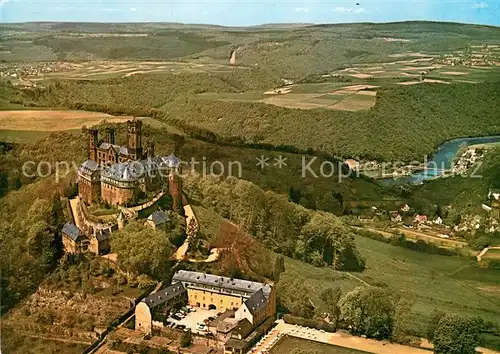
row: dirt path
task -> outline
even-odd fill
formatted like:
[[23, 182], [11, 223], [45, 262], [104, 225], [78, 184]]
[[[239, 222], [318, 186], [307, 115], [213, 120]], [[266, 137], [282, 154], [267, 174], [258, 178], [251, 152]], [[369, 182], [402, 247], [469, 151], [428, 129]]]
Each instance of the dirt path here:
[[[444, 246], [445, 243], [449, 247], [453, 247], [453, 248], [457, 246], [462, 247], [466, 247], [467, 243], [463, 241], [445, 239], [435, 236], [430, 235], [420, 232], [398, 227], [396, 227], [391, 229], [403, 233], [407, 238], [412, 239], [424, 239], [435, 244], [439, 246]], [[375, 228], [366, 227], [362, 227], [352, 226], [352, 228], [357, 229], [363, 230], [364, 229], [369, 231], [378, 233], [388, 238], [391, 238], [397, 236], [392, 233], [387, 231]]]
[[[179, 261], [185, 259], [188, 250], [191, 237], [191, 235], [188, 235], [186, 239], [182, 245], [178, 248], [175, 255], [175, 259]], [[186, 218], [186, 226], [190, 225], [191, 220], [194, 220], [198, 226], [198, 221], [191, 206], [188, 204], [183, 207], [184, 209], [185, 214]]]
[[195, 259], [191, 258], [190, 257], [189, 262], [196, 263], [209, 263], [217, 261], [219, 259], [222, 249], [216, 248], [214, 248], [210, 250], [210, 255], [205, 259]]

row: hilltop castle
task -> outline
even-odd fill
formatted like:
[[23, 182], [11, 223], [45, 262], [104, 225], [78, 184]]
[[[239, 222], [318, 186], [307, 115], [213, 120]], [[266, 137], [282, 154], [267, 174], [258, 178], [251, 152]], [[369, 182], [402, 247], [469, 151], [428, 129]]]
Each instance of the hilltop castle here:
[[78, 172], [78, 183], [79, 197], [88, 204], [99, 201], [112, 205], [128, 205], [136, 203], [140, 196], [147, 192], [161, 190], [168, 177], [168, 187], [171, 194], [175, 191], [174, 204], [178, 202], [181, 194], [179, 182], [176, 175], [180, 166], [180, 160], [172, 154], [166, 157], [154, 156], [154, 142], [149, 142], [144, 153], [142, 145], [142, 122], [135, 118], [127, 122], [127, 146], [120, 146], [115, 144], [115, 131], [111, 128], [106, 128], [106, 136], [104, 141], [99, 141], [97, 129], [88, 129], [89, 159], [80, 166]]

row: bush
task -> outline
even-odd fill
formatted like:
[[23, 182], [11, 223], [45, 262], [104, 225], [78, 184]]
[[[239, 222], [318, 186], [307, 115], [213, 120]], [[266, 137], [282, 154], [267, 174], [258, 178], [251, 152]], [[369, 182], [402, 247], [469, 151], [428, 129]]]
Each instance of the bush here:
[[284, 319], [285, 323], [303, 326], [320, 330], [323, 330], [327, 332], [335, 332], [336, 330], [334, 324], [326, 323], [327, 322], [311, 319], [307, 319], [300, 317], [294, 316], [287, 314], [282, 318]]
[[192, 335], [191, 330], [188, 330], [186, 333], [185, 331], [181, 339], [180, 345], [184, 348], [190, 346], [192, 343]]

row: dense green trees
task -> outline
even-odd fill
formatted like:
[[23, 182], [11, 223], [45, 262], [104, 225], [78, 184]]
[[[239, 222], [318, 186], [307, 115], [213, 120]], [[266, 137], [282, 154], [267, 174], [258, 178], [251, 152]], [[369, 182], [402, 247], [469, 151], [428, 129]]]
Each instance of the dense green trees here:
[[269, 191], [264, 191], [250, 182], [233, 178], [222, 178], [211, 176], [203, 177], [191, 174], [184, 177], [184, 189], [191, 197], [200, 201], [208, 208], [212, 208], [224, 217], [242, 226], [245, 231], [254, 236], [272, 250], [319, 266], [332, 265], [338, 269], [361, 270], [364, 266], [364, 261], [356, 249], [353, 234], [332, 214], [311, 211], [288, 201], [282, 196]]
[[49, 272], [53, 270], [62, 252], [60, 231], [66, 219], [63, 212], [63, 208], [59, 199], [60, 193], [67, 189], [63, 180], [58, 185], [51, 179], [47, 179], [28, 185], [17, 191], [12, 191], [0, 200], [0, 248], [4, 251], [0, 252], [0, 267], [2, 271], [0, 279], [1, 294], [1, 312], [3, 313], [21, 299], [36, 290], [39, 284]]
[[168, 238], [165, 232], [158, 230], [153, 230], [137, 222], [131, 222], [122, 230], [115, 233], [111, 239], [111, 249], [118, 254], [118, 264], [122, 269], [135, 274], [146, 274], [160, 279], [169, 269], [167, 266], [169, 257], [173, 254], [173, 247]]
[[330, 321], [334, 323], [335, 328], [337, 328], [339, 324], [339, 319], [341, 311], [339, 304], [340, 299], [342, 295], [341, 289], [337, 287], [333, 288], [327, 288], [320, 296], [321, 300], [326, 304], [326, 308], [329, 315]]
[[479, 343], [480, 325], [477, 320], [459, 315], [451, 314], [447, 314], [441, 317], [437, 325], [431, 342], [434, 344], [434, 352], [437, 354], [471, 354], [475, 353], [475, 348]]
[[391, 295], [386, 291], [379, 288], [371, 287], [359, 287], [344, 295], [341, 299], [338, 305], [340, 309], [340, 319], [349, 331], [356, 335], [365, 335], [370, 338], [383, 339], [391, 338], [393, 331], [395, 308]]

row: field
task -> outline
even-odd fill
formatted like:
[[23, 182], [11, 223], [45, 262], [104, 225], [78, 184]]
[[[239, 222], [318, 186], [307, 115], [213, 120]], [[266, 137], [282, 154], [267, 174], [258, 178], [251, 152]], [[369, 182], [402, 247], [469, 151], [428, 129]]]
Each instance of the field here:
[[98, 124], [104, 121], [111, 123], [118, 123], [131, 119], [131, 117], [117, 117], [106, 114], [95, 112], [60, 110], [25, 110], [13, 111], [0, 111], [0, 129], [5, 130], [32, 131], [46, 131], [44, 132], [71, 130], [78, 129], [85, 125], [90, 126]]
[[286, 258], [285, 269], [280, 281], [286, 282], [295, 279], [309, 288], [310, 298], [321, 312], [324, 303], [318, 297], [327, 287], [339, 286], [345, 293], [357, 286], [373, 285], [389, 289], [398, 297], [406, 298], [413, 304], [407, 328], [417, 335], [425, 336], [428, 322], [436, 310], [474, 316], [480, 316], [487, 320], [497, 321], [500, 314], [500, 299], [497, 292], [500, 287], [500, 278], [497, 271], [476, 268], [475, 263], [467, 258], [426, 254], [390, 245], [363, 237], [357, 235], [356, 240], [357, 248], [366, 259], [367, 269], [361, 273], [344, 273], [335, 271], [329, 268], [316, 268], [298, 261]]
[[[133, 118], [130, 116], [115, 116], [103, 113], [83, 111], [38, 109], [36, 110], [16, 110], [0, 111], [0, 140], [8, 142], [21, 143], [26, 143], [35, 142], [47, 136], [52, 132], [59, 131], [66, 131], [72, 133], [79, 133], [84, 125], [88, 127], [104, 123], [121, 123]], [[151, 118], [142, 118], [144, 123], [160, 130], [182, 135], [183, 133], [174, 127]]]
[[286, 336], [277, 342], [275, 346], [274, 345], [270, 352], [272, 354], [287, 354], [291, 353], [293, 349], [301, 349], [319, 353], [324, 354], [362, 354], [366, 352], [356, 350], [348, 348], [331, 345], [294, 337]]

